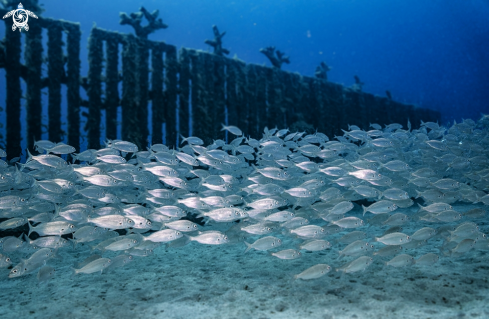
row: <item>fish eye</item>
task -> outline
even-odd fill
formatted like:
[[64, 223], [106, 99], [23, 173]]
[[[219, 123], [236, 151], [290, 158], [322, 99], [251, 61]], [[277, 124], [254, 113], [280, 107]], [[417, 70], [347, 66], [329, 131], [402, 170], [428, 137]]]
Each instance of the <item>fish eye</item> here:
[[10, 262], [10, 258], [7, 257], [6, 260], [6, 262]]

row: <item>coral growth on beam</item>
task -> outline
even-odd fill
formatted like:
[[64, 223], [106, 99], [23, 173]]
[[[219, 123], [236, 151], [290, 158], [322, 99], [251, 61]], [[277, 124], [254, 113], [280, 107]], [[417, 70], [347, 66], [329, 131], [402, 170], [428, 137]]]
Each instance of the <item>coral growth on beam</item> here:
[[230, 52], [229, 50], [222, 47], [222, 37], [227, 33], [225, 32], [220, 33], [216, 25], [213, 25], [212, 29], [213, 29], [214, 36], [214, 40], [205, 40], [205, 43], [213, 47], [214, 49], [214, 54], [218, 55], [219, 56], [223, 56], [223, 54], [229, 54]]
[[350, 88], [354, 91], [359, 92], [361, 92], [364, 84], [364, 82], [361, 82], [358, 76], [356, 75], [354, 76], [355, 82]]
[[285, 63], [289, 64], [290, 62], [289, 57], [284, 55], [284, 53], [278, 50], [276, 52], [274, 46], [264, 48], [260, 49], [260, 52], [264, 54], [270, 61], [274, 67], [280, 69], [283, 63]]
[[[161, 18], [157, 19], [159, 14], [159, 10], [154, 10], [151, 14], [142, 6], [139, 11], [131, 13], [129, 16], [124, 12], [120, 12], [120, 25], [131, 25], [134, 29], [137, 36], [146, 39], [148, 35], [154, 32], [159, 29], [165, 29], [169, 26], [163, 23]], [[141, 21], [144, 16], [148, 20], [148, 24], [144, 26], [141, 25]]]
[[321, 62], [319, 66], [316, 67], [315, 74], [316, 78], [327, 80], [327, 72], [332, 69], [326, 64], [327, 63]]

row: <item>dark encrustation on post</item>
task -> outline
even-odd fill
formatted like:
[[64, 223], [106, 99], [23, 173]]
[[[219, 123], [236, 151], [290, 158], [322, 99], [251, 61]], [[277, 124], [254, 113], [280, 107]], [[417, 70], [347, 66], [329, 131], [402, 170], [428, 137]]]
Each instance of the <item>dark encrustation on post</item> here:
[[331, 69], [326, 63], [322, 62], [321, 62], [319, 66], [316, 67], [315, 73], [315, 77], [321, 79], [328, 81], [327, 75], [327, 72], [331, 70]]
[[229, 54], [230, 52], [229, 50], [222, 47], [222, 38], [226, 33], [225, 31], [221, 33], [219, 31], [216, 25], [213, 25], [212, 29], [213, 29], [214, 36], [214, 40], [205, 40], [205, 43], [213, 47], [214, 49], [214, 54], [218, 55], [219, 56], [223, 56], [223, 54]]
[[290, 62], [289, 57], [284, 55], [284, 53], [278, 50], [275, 51], [275, 47], [274, 46], [270, 46], [265, 48], [261, 48], [260, 51], [262, 53], [269, 59], [273, 66], [279, 69], [280, 69], [283, 63], [285, 63], [289, 64]]
[[[148, 35], [160, 29], [165, 29], [169, 26], [165, 24], [158, 18], [159, 10], [150, 13], [142, 6], [139, 11], [128, 15], [124, 12], [120, 13], [120, 25], [128, 24], [134, 28], [137, 38], [124, 36], [123, 69], [122, 120], [122, 138], [136, 143], [143, 150], [148, 144], [148, 102], [152, 100], [153, 127], [152, 142], [162, 143], [165, 136], [166, 145], [174, 145], [176, 138], [176, 111], [177, 92], [172, 88], [176, 88], [177, 72], [178, 72], [175, 48], [162, 43], [154, 43], [147, 40]], [[153, 68], [151, 81], [154, 86], [149, 92], [149, 54], [151, 49]], [[163, 92], [163, 79], [162, 74], [153, 74], [157, 72], [166, 73], [164, 82], [165, 86], [171, 88]], [[144, 16], [149, 23], [144, 26], [140, 25]], [[165, 122], [164, 134], [162, 136], [162, 126]], [[163, 51], [165, 55], [165, 62], [163, 65]], [[128, 66], [133, 63], [133, 67]]]

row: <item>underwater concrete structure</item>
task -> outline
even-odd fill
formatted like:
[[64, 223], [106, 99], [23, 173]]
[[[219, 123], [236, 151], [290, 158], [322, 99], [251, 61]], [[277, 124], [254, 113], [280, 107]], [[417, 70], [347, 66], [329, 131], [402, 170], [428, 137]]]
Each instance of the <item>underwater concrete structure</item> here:
[[[107, 139], [117, 139], [117, 111], [122, 108], [122, 139], [134, 142], [140, 147], [153, 143], [163, 143], [174, 148], [180, 135], [195, 135], [203, 138], [206, 144], [225, 135], [218, 129], [221, 123], [239, 126], [247, 136], [257, 137], [264, 127], [289, 127], [296, 130], [318, 130], [332, 137], [352, 123], [366, 129], [371, 120], [380, 124], [411, 121], [416, 128], [420, 121], [436, 121], [441, 117], [438, 112], [397, 102], [389, 98], [376, 96], [359, 90], [359, 79], [352, 89], [327, 81], [327, 65], [321, 65], [316, 71], [315, 78], [280, 70], [281, 64], [289, 59], [281, 55], [275, 57], [271, 47], [262, 50], [268, 57], [272, 56], [272, 68], [222, 56], [229, 51], [222, 48], [222, 34], [214, 27], [215, 40], [207, 42], [215, 47], [215, 53], [185, 48], [178, 50], [175, 46], [159, 41], [147, 40], [147, 34], [167, 27], [158, 17], [158, 11], [150, 13], [142, 7], [139, 12], [129, 14], [121, 13], [121, 24], [132, 25], [137, 36], [109, 31], [94, 26], [89, 37], [89, 69], [86, 77], [80, 77], [80, 27], [78, 23], [40, 17], [27, 33], [13, 32], [8, 28], [0, 49], [0, 67], [5, 68], [7, 88], [6, 105], [6, 149], [8, 154], [21, 154], [21, 125], [20, 120], [21, 98], [24, 93], [27, 101], [27, 145], [32, 146], [35, 140], [41, 139], [41, 89], [48, 87], [49, 140], [59, 141], [67, 134], [69, 144], [79, 150], [82, 116], [87, 117], [86, 125], [88, 148], [99, 148], [101, 144], [101, 124], [105, 125]], [[43, 60], [42, 29], [47, 29], [47, 77], [43, 78], [41, 71]], [[62, 85], [67, 85], [67, 119], [61, 119]], [[148, 141], [148, 106], [151, 102], [151, 141]], [[88, 101], [80, 97], [80, 86], [87, 91]], [[28, 88], [22, 93], [20, 78], [25, 80]], [[106, 111], [106, 123], [101, 123], [101, 109]], [[121, 59], [123, 69], [119, 69], [119, 46], [122, 46]], [[143, 16], [150, 22], [147, 26], [140, 26]], [[21, 36], [26, 36], [25, 48], [21, 47]], [[67, 122], [67, 132], [62, 131], [61, 122]], [[0, 8], [0, 16], [8, 12]], [[25, 63], [20, 63], [23, 51]], [[122, 80], [122, 91], [117, 87]], [[62, 51], [66, 43], [66, 56]], [[13, 22], [4, 20], [8, 24]]]

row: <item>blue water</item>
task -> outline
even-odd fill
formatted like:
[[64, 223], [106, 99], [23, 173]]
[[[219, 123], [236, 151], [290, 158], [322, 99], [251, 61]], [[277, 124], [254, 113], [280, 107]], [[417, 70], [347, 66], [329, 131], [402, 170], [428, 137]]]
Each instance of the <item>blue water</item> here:
[[[165, 41], [176, 46], [207, 50], [211, 48], [204, 44], [204, 39], [212, 39], [211, 25], [216, 24], [221, 31], [227, 31], [223, 45], [247, 63], [270, 64], [258, 50], [263, 47], [273, 45], [291, 57], [291, 64], [282, 66], [286, 70], [312, 76], [316, 67], [322, 60], [332, 67], [328, 77], [332, 81], [350, 86], [354, 81], [353, 76], [358, 75], [365, 84], [364, 91], [385, 96], [385, 90], [390, 90], [395, 100], [443, 111], [443, 121], [465, 118], [477, 119], [480, 114], [489, 112], [489, 54], [486, 49], [489, 38], [489, 2], [484, 0], [455, 1], [451, 0], [412, 0], [408, 1], [388, 0], [297, 0], [247, 1], [209, 0], [121, 1], [85, 0], [81, 1], [44, 1], [45, 11], [42, 16], [80, 22], [83, 33], [81, 49], [82, 74], [86, 75], [88, 67], [87, 58], [87, 38], [94, 22], [100, 27], [121, 32], [133, 32], [132, 27], [119, 25], [118, 12], [134, 12], [142, 5], [151, 11], [156, 9], [160, 10], [160, 16], [169, 28], [150, 35], [149, 39]], [[5, 80], [1, 72], [0, 81], [0, 97], [5, 95]], [[0, 27], [0, 34], [4, 34], [4, 23]]]

